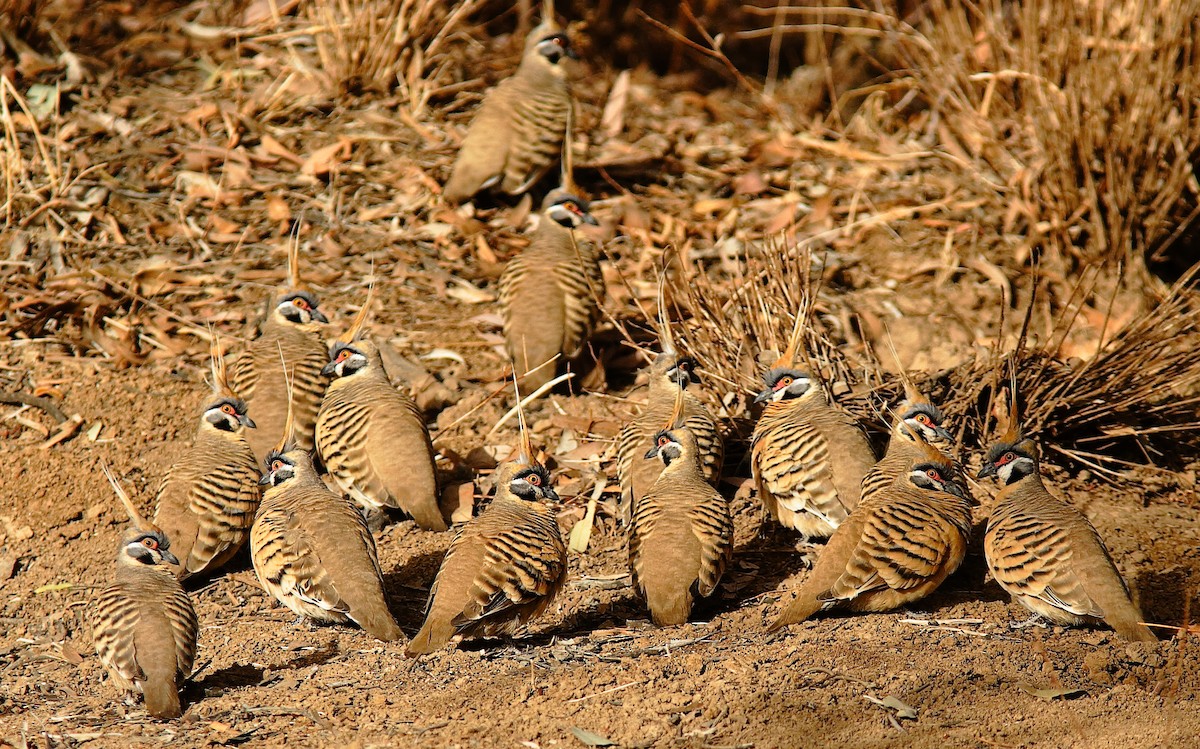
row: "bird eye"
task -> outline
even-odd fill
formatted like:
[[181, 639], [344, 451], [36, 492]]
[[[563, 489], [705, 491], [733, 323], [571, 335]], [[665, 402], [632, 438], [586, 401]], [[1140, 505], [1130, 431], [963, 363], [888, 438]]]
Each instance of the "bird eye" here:
[[932, 425], [930, 417], [926, 414], [919, 414], [917, 417], [917, 421], [922, 424], [927, 425]]
[[229, 415], [237, 415], [233, 406], [229, 404], [222, 405], [221, 411]]
[[785, 376], [780, 379], [777, 383], [777, 387], [785, 387], [789, 386], [794, 382], [794, 378], [790, 376]]
[[670, 443], [670, 439], [665, 435], [659, 437], [657, 441], [658, 447], [664, 447]]
[[342, 362], [347, 360], [352, 356], [352, 352], [348, 349], [345, 349], [338, 353], [337, 361]]
[[154, 539], [149, 537], [142, 540], [143, 545], [150, 549], [158, 549], [158, 542]]
[[930, 469], [926, 471], [929, 478], [935, 481], [940, 482], [942, 479], [940, 472], [934, 469]]
[[526, 481], [531, 485], [536, 487], [541, 486], [542, 482], [540, 475], [534, 473], [526, 476]]
[[1006, 464], [1016, 460], [1016, 455], [1012, 452], [1007, 452], [1001, 459], [1000, 464]]
[[292, 301], [293, 305], [302, 310], [307, 310], [311, 308], [307, 301], [302, 298], [297, 298]]
[[282, 460], [273, 461], [270, 467], [273, 472], [282, 468], [284, 464]]

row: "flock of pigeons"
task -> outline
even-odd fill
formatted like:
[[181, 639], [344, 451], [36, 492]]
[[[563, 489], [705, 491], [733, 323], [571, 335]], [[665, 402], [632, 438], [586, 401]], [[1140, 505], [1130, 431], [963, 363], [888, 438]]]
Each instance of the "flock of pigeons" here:
[[[403, 514], [427, 531], [448, 530], [439, 505], [434, 453], [423, 416], [410, 398], [390, 384], [378, 348], [360, 337], [370, 298], [345, 334], [328, 346], [318, 299], [301, 283], [295, 247], [288, 262], [288, 281], [256, 338], [226, 368], [218, 343], [213, 346], [213, 396], [201, 414], [194, 444], [162, 481], [152, 520], [143, 517], [112, 475], [108, 476], [133, 522], [120, 541], [114, 582], [100, 594], [95, 610], [96, 651], [116, 686], [142, 695], [150, 715], [168, 719], [181, 715], [178, 685], [191, 674], [198, 636], [198, 619], [183, 582], [212, 575], [248, 541], [255, 572], [267, 592], [305, 620], [356, 624], [383, 642], [404, 637], [388, 607], [373, 533], [390, 515]], [[798, 323], [785, 352], [767, 373], [750, 457], [758, 495], [769, 517], [809, 539], [828, 539], [810, 574], [773, 626], [784, 627], [826, 610], [885, 611], [909, 604], [933, 592], [961, 563], [967, 549], [973, 506], [940, 411], [905, 378], [906, 400], [898, 406], [886, 454], [878, 461], [860, 428], [797, 363]], [[490, 188], [517, 195], [536, 182], [562, 152], [562, 185], [550, 193], [529, 246], [509, 263], [499, 283], [505, 336], [515, 369], [531, 389], [546, 387], [559, 366], [577, 356], [596, 321], [600, 276], [595, 252], [575, 229], [594, 220], [571, 182], [569, 149], [562, 150], [573, 106], [561, 61], [572, 54], [568, 38], [550, 14], [530, 35], [518, 71], [490, 92], [472, 123], [443, 196], [458, 203]], [[733, 523], [728, 501], [714, 488], [724, 458], [720, 429], [693, 390], [695, 362], [677, 353], [664, 329], [662, 351], [650, 365], [646, 405], [618, 436], [618, 469], [633, 582], [656, 625], [685, 623], [696, 600], [714, 593], [733, 552]], [[404, 649], [411, 657], [433, 652], [457, 637], [505, 636], [543, 612], [566, 582], [568, 554], [556, 520], [553, 478], [536, 458], [523, 423], [516, 457], [497, 468], [495, 497], [479, 515], [458, 527], [431, 589], [424, 624]], [[988, 566], [998, 583], [1037, 615], [1063, 625], [1105, 622], [1128, 640], [1154, 641], [1096, 531], [1082, 514], [1050, 495], [1041, 479], [1035, 445], [1022, 436], [1014, 406], [1006, 434], [988, 451], [981, 474], [1002, 481], [983, 544]]]

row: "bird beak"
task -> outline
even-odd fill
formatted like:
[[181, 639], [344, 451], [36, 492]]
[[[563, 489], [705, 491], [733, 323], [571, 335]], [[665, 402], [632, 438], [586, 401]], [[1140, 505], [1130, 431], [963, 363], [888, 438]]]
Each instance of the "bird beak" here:
[[163, 549], [159, 549], [161, 557], [162, 555], [163, 560], [171, 564], [178, 565], [180, 564], [179, 559], [173, 554], [169, 550]]
[[982, 467], [975, 479], [981, 479], [997, 475], [997, 466], [993, 463], [989, 463]]
[[255, 423], [248, 415], [244, 415], [239, 418], [239, 422], [244, 426], [248, 428], [257, 428]]
[[584, 213], [581, 217], [583, 222], [590, 225], [594, 226], [598, 226], [600, 225], [598, 221], [594, 216], [589, 213]]
[[651, 459], [657, 456], [658, 452], [657, 444], [644, 454], [644, 459]]
[[272, 484], [272, 475], [269, 471], [261, 477], [257, 483], [261, 486], [266, 486]]
[[318, 309], [314, 306], [311, 311], [311, 315], [313, 319], [319, 322], [324, 323], [328, 323], [329, 321], [327, 317]]
[[323, 375], [329, 377], [336, 375], [336, 369], [337, 361], [331, 361], [322, 368], [320, 372]]
[[547, 499], [551, 501], [556, 502], [560, 501], [559, 495], [550, 487], [546, 487], [544, 490], [544, 493]]
[[753, 402], [757, 404], [763, 403], [769, 401], [772, 397], [774, 393], [774, 389], [768, 388], [757, 395]]
[[948, 442], [952, 442], [953, 439], [949, 432], [944, 428], [940, 426], [934, 428], [935, 433], [942, 439]]

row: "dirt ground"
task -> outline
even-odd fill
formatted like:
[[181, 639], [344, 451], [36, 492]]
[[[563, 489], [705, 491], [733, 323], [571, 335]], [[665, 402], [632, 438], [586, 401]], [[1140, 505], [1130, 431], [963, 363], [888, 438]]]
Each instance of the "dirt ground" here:
[[[1193, 487], [1168, 483], [1151, 490], [1116, 489], [1084, 473], [1051, 467], [1052, 486], [1091, 518], [1162, 640], [1156, 647], [1125, 644], [1106, 629], [1013, 628], [1027, 616], [989, 579], [977, 554], [934, 595], [909, 610], [885, 614], [825, 617], [770, 635], [764, 627], [808, 569], [792, 536], [758, 532], [758, 502], [745, 487], [748, 467], [735, 446], [722, 485], [737, 514], [737, 549], [718, 596], [683, 627], [655, 629], [629, 585], [623, 536], [603, 507], [586, 553], [571, 555], [571, 585], [550, 611], [513, 642], [479, 641], [414, 661], [352, 628], [301, 625], [258, 586], [246, 557], [191, 592], [202, 623], [196, 673], [184, 692], [185, 716], [163, 723], [120, 701], [94, 654], [89, 619], [91, 596], [108, 580], [123, 515], [99, 468], [107, 462], [147, 510], [160, 478], [189, 442], [205, 392], [203, 325], [214, 325], [235, 352], [277, 282], [291, 230], [298, 225], [308, 272], [338, 332], [357, 308], [372, 272], [380, 299], [369, 328], [415, 364], [406, 377], [424, 394], [445, 481], [486, 495], [492, 458], [515, 438], [511, 424], [489, 433], [512, 399], [483, 400], [504, 385], [493, 286], [504, 259], [521, 247], [524, 205], [487, 204], [474, 218], [439, 207], [434, 188], [446, 176], [474, 98], [497, 73], [481, 63], [464, 95], [447, 94], [416, 123], [394, 99], [378, 96], [273, 111], [253, 101], [276, 94], [220, 47], [129, 75], [103, 75], [74, 89], [70, 106], [42, 130], [74, 166], [72, 191], [40, 215], [25, 203], [3, 238], [12, 259], [45, 269], [32, 279], [1, 269], [6, 311], [73, 299], [81, 313], [14, 332], [0, 346], [3, 388], [43, 392], [83, 424], [71, 438], [46, 447], [55, 421], [37, 410], [5, 406], [0, 423], [0, 747], [119, 746], [738, 747], [1164, 747], [1192, 745], [1200, 735], [1200, 643], [1176, 630], [1200, 619], [1200, 508]], [[863, 135], [848, 149], [822, 131], [778, 133], [751, 97], [732, 89], [695, 94], [686, 77], [634, 74], [622, 140], [592, 148], [597, 169], [581, 169], [608, 251], [609, 311], [620, 320], [635, 317], [632, 300], [654, 297], [653, 271], [667, 246], [680, 247], [716, 272], [738, 262], [727, 246], [785, 229], [804, 236], [903, 206], [948, 202], [829, 239], [840, 293], [865, 315], [888, 315], [911, 367], [936, 369], [965, 358], [996, 333], [997, 273], [1019, 286], [1022, 274], [998, 260], [1008, 246], [997, 221], [950, 184], [937, 159], [897, 157], [905, 145]], [[550, 396], [536, 403], [528, 419], [557, 472], [564, 532], [579, 520], [600, 469], [613, 484], [612, 440], [643, 394], [609, 324], [599, 333], [609, 370], [607, 391]], [[386, 528], [377, 539], [392, 609], [408, 636], [419, 628], [428, 588], [451, 535], [424, 532], [407, 522]], [[597, 122], [616, 71], [584, 65], [578, 78], [585, 131]], [[512, 47], [484, 40], [496, 49], [495, 70], [513, 64]], [[986, 519], [989, 486], [972, 489], [983, 501], [975, 520]], [[967, 445], [962, 457], [977, 468], [979, 446]]]

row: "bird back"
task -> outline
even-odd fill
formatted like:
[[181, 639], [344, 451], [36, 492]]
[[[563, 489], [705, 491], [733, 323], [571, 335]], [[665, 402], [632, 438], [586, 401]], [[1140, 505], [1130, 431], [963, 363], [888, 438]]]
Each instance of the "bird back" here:
[[437, 479], [433, 450], [423, 416], [412, 399], [392, 386], [379, 364], [378, 368], [333, 380], [326, 391], [316, 426], [317, 448], [324, 464], [339, 486], [366, 509], [397, 508], [414, 518], [423, 528], [440, 531], [448, 528], [439, 507]]
[[181, 712], [177, 685], [191, 674], [197, 645], [198, 620], [191, 600], [168, 569], [162, 566], [141, 568], [119, 566], [114, 582], [102, 591], [96, 602], [94, 617], [94, 637], [98, 656], [116, 685], [123, 690], [143, 693], [148, 713], [159, 718], [177, 718]]
[[387, 606], [375, 544], [362, 513], [350, 501], [327, 490], [315, 475], [308, 477], [297, 476], [293, 481], [267, 490], [251, 536], [251, 547], [255, 570], [269, 592], [298, 614], [320, 621], [353, 621], [378, 639], [388, 641], [399, 639], [401, 633]]
[[181, 560], [176, 572], [182, 580], [218, 569], [231, 558], [248, 538], [261, 497], [258, 485], [259, 472], [255, 457], [245, 438], [228, 436], [201, 429], [195, 442], [172, 467], [160, 485], [153, 522], [164, 530], [172, 542], [172, 552]]

